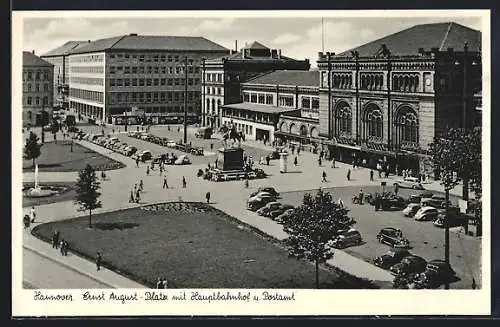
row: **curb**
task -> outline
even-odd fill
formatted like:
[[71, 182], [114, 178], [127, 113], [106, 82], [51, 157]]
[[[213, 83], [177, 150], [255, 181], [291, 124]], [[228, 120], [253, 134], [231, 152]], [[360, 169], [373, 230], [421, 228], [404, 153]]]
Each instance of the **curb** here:
[[62, 261], [63, 260], [56, 259], [44, 253], [43, 252], [32, 247], [31, 246], [23, 245], [23, 248], [29, 251], [33, 252], [42, 257], [54, 262], [90, 279], [97, 282], [111, 287], [116, 289], [123, 288], [108, 282], [89, 274], [89, 273], [80, 270]]

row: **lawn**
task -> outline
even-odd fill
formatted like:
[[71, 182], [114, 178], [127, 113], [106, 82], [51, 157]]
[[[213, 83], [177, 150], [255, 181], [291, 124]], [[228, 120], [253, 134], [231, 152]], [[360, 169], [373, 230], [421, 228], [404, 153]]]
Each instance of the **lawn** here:
[[[170, 288], [315, 288], [314, 265], [305, 261], [289, 258], [287, 250], [281, 247], [279, 242], [265, 236], [224, 213], [205, 204], [187, 203], [171, 203], [157, 210], [147, 210], [139, 208], [123, 210], [93, 216], [93, 229], [88, 229], [88, 217], [81, 217], [68, 220], [39, 225], [33, 229], [33, 234], [48, 242], [54, 230], [59, 230], [62, 237], [70, 243], [71, 251], [93, 260], [97, 251], [102, 251], [104, 266], [143, 284], [153, 287], [159, 275], [167, 277]], [[324, 268], [320, 273], [321, 288], [362, 288], [351, 280], [339, 279], [338, 274], [331, 269]]]
[[[55, 196], [37, 198], [23, 197], [23, 207], [27, 207], [43, 205], [53, 203], [64, 201], [73, 200], [76, 195], [75, 187], [75, 183], [61, 182], [49, 182], [47, 183], [41, 183], [41, 186], [56, 186], [64, 188], [62, 192], [58, 195], [53, 195]], [[30, 187], [34, 187], [34, 183], [23, 183], [23, 188]]]
[[[57, 143], [53, 142], [48, 142], [43, 145], [41, 149], [41, 154], [36, 160], [39, 166], [39, 171], [57, 172], [80, 171], [88, 164], [92, 166], [97, 170], [111, 170], [123, 168], [126, 165], [99, 154], [89, 149], [78, 144], [73, 144], [73, 152], [71, 152], [71, 141], [58, 141]], [[23, 160], [23, 171], [34, 171], [32, 160]]]

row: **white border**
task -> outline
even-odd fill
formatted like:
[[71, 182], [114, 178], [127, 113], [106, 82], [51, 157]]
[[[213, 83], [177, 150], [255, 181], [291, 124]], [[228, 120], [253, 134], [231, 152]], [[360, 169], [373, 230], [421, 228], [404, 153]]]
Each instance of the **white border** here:
[[[304, 315], [395, 315], [399, 314], [412, 315], [428, 314], [449, 315], [490, 315], [491, 306], [490, 219], [490, 166], [490, 67], [491, 63], [490, 44], [490, 10], [412, 10], [400, 11], [378, 10], [352, 10], [347, 11], [141, 11], [95, 11], [89, 12], [77, 11], [17, 11], [12, 13], [12, 196], [12, 212], [13, 216], [12, 231], [12, 312], [13, 316], [92, 315]], [[78, 17], [82, 16], [96, 18], [147, 18], [186, 17], [192, 18], [253, 17], [267, 18], [286, 17], [338, 17], [419, 17], [424, 18], [441, 17], [476, 17], [482, 19], [483, 85], [483, 218], [482, 259], [482, 290], [456, 290], [410, 291], [388, 290], [295, 290], [295, 302], [257, 302], [243, 303], [221, 302], [209, 304], [204, 302], [141, 302], [133, 304], [109, 303], [87, 303], [81, 300], [82, 290], [64, 290], [65, 293], [73, 293], [74, 302], [70, 303], [33, 301], [34, 290], [22, 290], [22, 212], [21, 205], [22, 201], [20, 189], [22, 182], [22, 139], [21, 135], [22, 107], [22, 49], [23, 18]], [[115, 290], [115, 292], [131, 293], [131, 290]], [[173, 294], [178, 290], [169, 290], [168, 293]], [[259, 294], [259, 290], [247, 290]], [[57, 289], [46, 293], [56, 293]], [[144, 290], [137, 291], [143, 294]]]

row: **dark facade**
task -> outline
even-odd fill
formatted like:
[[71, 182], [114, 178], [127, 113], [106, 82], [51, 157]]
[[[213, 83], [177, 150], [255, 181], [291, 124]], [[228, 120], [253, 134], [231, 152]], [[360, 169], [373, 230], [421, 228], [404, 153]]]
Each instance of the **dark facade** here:
[[466, 127], [479, 123], [481, 83], [481, 32], [453, 23], [418, 25], [337, 55], [330, 53], [319, 53], [318, 66], [321, 73], [320, 98], [320, 136], [324, 143], [339, 160], [351, 162], [354, 157], [365, 160], [367, 165], [374, 166], [380, 161], [386, 161], [392, 170], [408, 168], [429, 172], [426, 153], [435, 137], [453, 127]]
[[213, 60], [206, 60], [203, 65], [203, 88], [202, 101], [203, 105], [202, 112], [202, 124], [212, 126], [216, 128], [220, 127], [222, 122], [222, 113], [219, 109], [221, 105], [228, 104], [238, 103], [243, 100], [241, 92], [241, 83], [260, 75], [277, 70], [295, 70], [306, 71], [310, 69], [310, 64], [308, 60], [300, 61], [286, 57], [281, 54], [281, 50], [275, 49], [271, 49], [257, 42], [251, 44], [246, 46], [237, 52], [225, 57], [218, 58]]

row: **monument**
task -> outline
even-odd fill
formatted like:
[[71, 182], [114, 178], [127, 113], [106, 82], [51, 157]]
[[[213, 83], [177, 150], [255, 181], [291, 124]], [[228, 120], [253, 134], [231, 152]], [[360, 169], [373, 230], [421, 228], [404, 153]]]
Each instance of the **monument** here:
[[40, 187], [38, 179], [39, 175], [38, 164], [35, 165], [34, 180], [34, 187], [23, 188], [23, 196], [30, 198], [36, 198], [47, 197], [59, 194], [65, 191], [66, 187], [54, 186], [48, 186]]
[[227, 148], [223, 147], [218, 150], [218, 155], [217, 166], [216, 168], [220, 170], [225, 171], [243, 170], [244, 168], [243, 153], [243, 149], [238, 147], [233, 147]]

